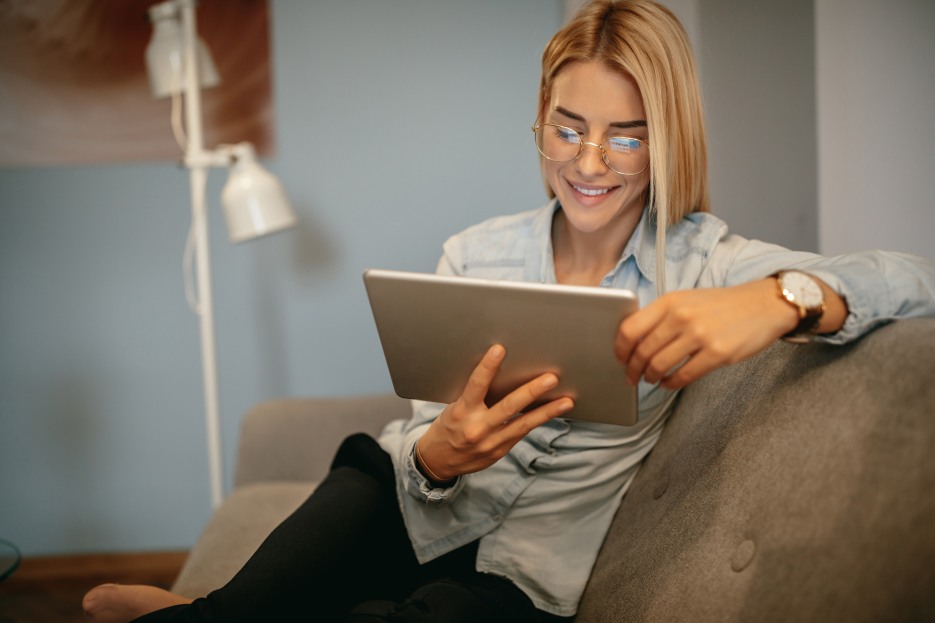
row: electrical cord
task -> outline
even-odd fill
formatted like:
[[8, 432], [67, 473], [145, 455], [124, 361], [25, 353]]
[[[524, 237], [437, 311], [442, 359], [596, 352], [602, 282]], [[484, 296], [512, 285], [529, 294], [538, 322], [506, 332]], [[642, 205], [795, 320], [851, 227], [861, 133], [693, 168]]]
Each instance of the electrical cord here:
[[[183, 269], [183, 278], [187, 303], [191, 310], [197, 315], [201, 315], [201, 307], [194, 281], [194, 221], [192, 221], [188, 232], [182, 261]], [[178, 145], [184, 153], [187, 149], [188, 140], [182, 116], [183, 110], [183, 97], [180, 92], [174, 91], [171, 95], [171, 112], [170, 119], [174, 137]]]
[[[15, 544], [4, 539], [0, 539], [0, 582], [9, 577], [19, 566], [22, 559], [22, 554]], [[4, 545], [12, 551], [12, 562], [6, 562], [6, 555], [2, 550]]]
[[[183, 254], [182, 264], [184, 285], [186, 298], [189, 308], [198, 316], [202, 315], [202, 308], [198, 293], [199, 289], [195, 285], [195, 264], [194, 260], [195, 248], [195, 224], [193, 219], [190, 225]], [[183, 117], [183, 96], [181, 92], [173, 91], [171, 97], [170, 121], [175, 140], [184, 153], [188, 151], [188, 139]], [[229, 149], [235, 146], [223, 144], [218, 149], [225, 148]]]
[[182, 117], [183, 108], [182, 105], [182, 94], [174, 91], [171, 96], [171, 125], [175, 139], [181, 149], [184, 151], [187, 145], [187, 137]]

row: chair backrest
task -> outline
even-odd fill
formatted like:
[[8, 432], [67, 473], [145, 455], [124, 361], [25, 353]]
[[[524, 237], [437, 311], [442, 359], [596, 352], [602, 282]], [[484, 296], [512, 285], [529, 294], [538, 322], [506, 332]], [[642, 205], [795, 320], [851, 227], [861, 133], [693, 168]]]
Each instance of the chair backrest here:
[[599, 556], [579, 612], [578, 623], [633, 621], [886, 621], [935, 620], [935, 603], [935, 318], [894, 322], [847, 347], [778, 344], [753, 359], [712, 373], [686, 390], [662, 436], [624, 500]]
[[236, 486], [269, 481], [297, 481], [318, 482], [327, 474], [335, 452], [343, 438], [352, 433], [365, 432], [377, 437], [386, 423], [394, 419], [407, 418], [411, 415], [410, 402], [389, 393], [356, 397], [288, 399], [274, 400], [259, 404], [247, 413], [241, 426], [234, 481]]

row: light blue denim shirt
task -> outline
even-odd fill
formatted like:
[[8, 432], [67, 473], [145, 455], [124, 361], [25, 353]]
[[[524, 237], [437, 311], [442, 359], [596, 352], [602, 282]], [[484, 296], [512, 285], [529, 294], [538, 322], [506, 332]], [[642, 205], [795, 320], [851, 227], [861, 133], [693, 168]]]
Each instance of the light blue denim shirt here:
[[[610, 523], [640, 464], [658, 439], [676, 395], [656, 385], [639, 383], [640, 416], [637, 425], [626, 427], [556, 419], [532, 431], [500, 461], [483, 471], [463, 476], [449, 489], [434, 489], [414, 466], [412, 454], [415, 443], [445, 406], [415, 401], [413, 418], [389, 423], [379, 442], [391, 454], [397, 474], [398, 498], [417, 557], [423, 563], [479, 538], [476, 570], [510, 578], [541, 610], [562, 616], [573, 616]], [[826, 258], [728, 234], [726, 224], [710, 214], [694, 213], [667, 229], [666, 280], [670, 290], [737, 285], [789, 268], [806, 269], [845, 297], [850, 311], [842, 331], [818, 339], [839, 343], [852, 340], [881, 324], [899, 317], [935, 315], [935, 264], [901, 254], [876, 252]], [[494, 279], [548, 283], [556, 283], [551, 240], [552, 218], [558, 204], [554, 201], [539, 210], [488, 220], [447, 240], [438, 273]], [[614, 269], [604, 277], [600, 287], [625, 288], [638, 294], [642, 307], [656, 298], [655, 228], [646, 211]]]

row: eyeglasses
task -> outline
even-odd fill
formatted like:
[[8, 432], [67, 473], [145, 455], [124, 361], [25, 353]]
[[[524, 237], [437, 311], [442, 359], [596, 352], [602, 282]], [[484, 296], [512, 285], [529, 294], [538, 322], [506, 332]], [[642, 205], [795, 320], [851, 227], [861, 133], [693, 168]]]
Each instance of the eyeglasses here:
[[601, 153], [602, 160], [610, 170], [623, 175], [636, 175], [643, 172], [649, 164], [649, 144], [646, 140], [624, 136], [609, 136], [602, 145], [586, 141], [582, 134], [571, 128], [556, 124], [536, 124], [532, 128], [539, 153], [548, 160], [559, 162], [568, 162], [578, 158], [586, 145], [596, 147]]

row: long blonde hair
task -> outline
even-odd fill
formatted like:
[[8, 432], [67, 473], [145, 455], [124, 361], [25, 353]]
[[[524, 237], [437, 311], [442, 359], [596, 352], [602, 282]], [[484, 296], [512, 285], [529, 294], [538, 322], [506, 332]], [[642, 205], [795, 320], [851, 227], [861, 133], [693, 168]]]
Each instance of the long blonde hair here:
[[665, 236], [667, 224], [679, 222], [689, 212], [710, 210], [708, 193], [706, 136], [701, 96], [693, 54], [685, 30], [671, 11], [652, 0], [594, 0], [582, 8], [569, 22], [552, 37], [543, 54], [537, 118], [543, 119], [551, 96], [553, 81], [564, 66], [575, 61], [600, 61], [611, 69], [632, 77], [639, 88], [647, 116], [650, 150], [650, 204], [657, 226], [657, 290], [661, 295], [665, 290]]

